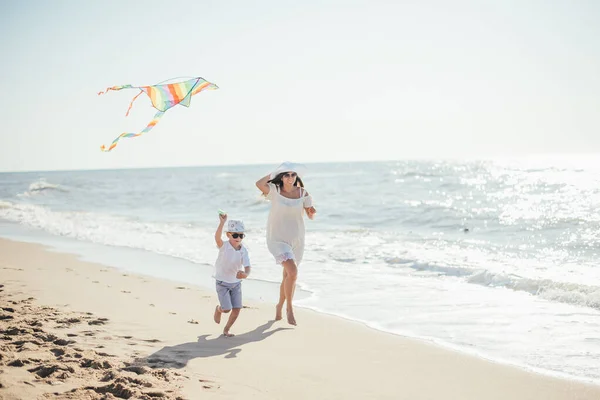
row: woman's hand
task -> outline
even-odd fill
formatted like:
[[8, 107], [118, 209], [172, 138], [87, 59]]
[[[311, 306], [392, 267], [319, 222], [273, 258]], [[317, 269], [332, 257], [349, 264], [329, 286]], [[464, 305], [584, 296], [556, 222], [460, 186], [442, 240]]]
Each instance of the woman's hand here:
[[305, 208], [308, 218], [312, 220], [313, 219], [315, 214], [316, 214], [316, 210], [313, 206]]

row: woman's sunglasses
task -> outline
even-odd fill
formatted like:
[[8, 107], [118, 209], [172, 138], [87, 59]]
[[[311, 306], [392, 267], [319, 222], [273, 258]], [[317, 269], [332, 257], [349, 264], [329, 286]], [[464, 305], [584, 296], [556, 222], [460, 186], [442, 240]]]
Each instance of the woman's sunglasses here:
[[297, 174], [295, 173], [286, 173], [282, 176], [286, 177], [290, 177], [293, 178], [297, 176]]
[[245, 234], [241, 233], [231, 233], [231, 236], [235, 239], [239, 238], [238, 237], [242, 239], [245, 237]]

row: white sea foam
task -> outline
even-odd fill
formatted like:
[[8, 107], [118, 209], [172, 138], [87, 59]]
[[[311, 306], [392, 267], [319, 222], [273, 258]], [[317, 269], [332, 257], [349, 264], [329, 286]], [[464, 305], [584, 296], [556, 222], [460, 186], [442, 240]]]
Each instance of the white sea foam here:
[[26, 192], [19, 194], [19, 196], [26, 197], [32, 196], [44, 193], [44, 192], [53, 191], [67, 192], [67, 189], [60, 185], [47, 182], [43, 179], [30, 183], [28, 190]]

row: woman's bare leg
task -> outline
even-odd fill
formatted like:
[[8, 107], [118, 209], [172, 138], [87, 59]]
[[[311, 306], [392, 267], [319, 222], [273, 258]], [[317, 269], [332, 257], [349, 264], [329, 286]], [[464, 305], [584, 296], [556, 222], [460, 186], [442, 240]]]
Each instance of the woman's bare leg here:
[[285, 300], [285, 292], [284, 288], [286, 276], [287, 276], [286, 269], [282, 268], [283, 272], [282, 283], [281, 281], [280, 290], [280, 294], [278, 303], [276, 306], [276, 313], [275, 320], [281, 320], [282, 318], [282, 311]]
[[283, 282], [284, 293], [287, 304], [286, 310], [288, 323], [292, 325], [297, 325], [294, 315], [293, 308], [293, 296], [295, 291], [295, 287], [297, 278], [297, 267], [295, 262], [292, 258], [283, 262], [282, 264], [285, 270], [286, 276]]

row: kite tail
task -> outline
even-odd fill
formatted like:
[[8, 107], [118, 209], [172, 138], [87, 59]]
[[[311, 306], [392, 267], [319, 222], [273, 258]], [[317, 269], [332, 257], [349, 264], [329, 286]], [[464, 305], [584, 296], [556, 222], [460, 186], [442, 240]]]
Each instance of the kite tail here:
[[125, 115], [126, 116], [128, 116], [131, 109], [135, 100], [143, 93], [144, 93], [144, 91], [140, 91], [131, 101], [129, 105], [128, 109]]
[[116, 138], [112, 142], [108, 148], [104, 145], [101, 146], [101, 151], [105, 152], [109, 152], [116, 147], [118, 141], [122, 138], [130, 138], [140, 136], [148, 132], [157, 124], [164, 114], [166, 112], [160, 111], [155, 114], [154, 117], [143, 130], [138, 133], [123, 133]]
[[111, 90], [116, 91], [129, 88], [133, 88], [134, 87], [130, 84], [126, 84], [128, 85], [116, 86], [108, 87], [106, 90], [98, 92], [98, 95], [101, 95], [106, 93]]

